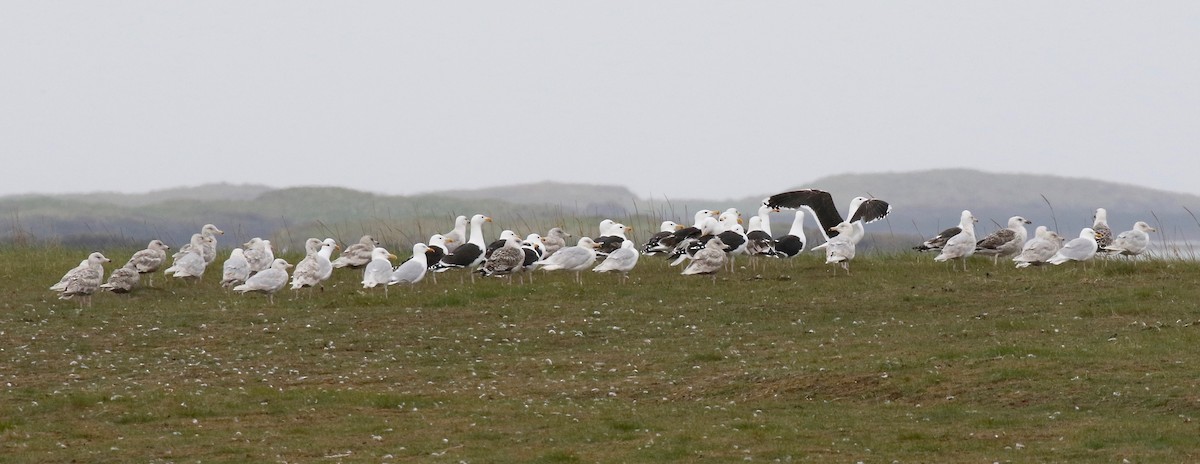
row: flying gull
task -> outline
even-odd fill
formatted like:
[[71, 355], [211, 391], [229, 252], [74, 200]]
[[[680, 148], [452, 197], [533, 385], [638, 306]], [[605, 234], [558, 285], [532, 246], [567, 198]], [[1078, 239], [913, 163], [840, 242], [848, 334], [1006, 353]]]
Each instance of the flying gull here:
[[763, 205], [774, 208], [804, 209], [813, 214], [819, 225], [819, 229], [826, 241], [839, 233], [834, 228], [842, 222], [849, 222], [853, 227], [850, 239], [857, 244], [865, 234], [864, 225], [885, 218], [891, 211], [891, 206], [885, 201], [873, 198], [859, 197], [852, 198], [847, 214], [849, 219], [843, 218], [836, 208], [831, 194], [825, 191], [814, 189], [805, 189], [776, 194], [764, 200]]

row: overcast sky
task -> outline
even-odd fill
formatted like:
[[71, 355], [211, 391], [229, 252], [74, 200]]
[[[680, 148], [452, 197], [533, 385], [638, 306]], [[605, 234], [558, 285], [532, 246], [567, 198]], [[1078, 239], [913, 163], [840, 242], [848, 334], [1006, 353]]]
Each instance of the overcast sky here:
[[141, 191], [214, 182], [345, 186], [379, 193], [402, 194], [550, 180], [625, 185], [641, 196], [728, 198], [779, 191], [831, 174], [957, 167], [1096, 178], [1200, 195], [1200, 1], [1058, 1], [816, 2], [518, 1], [411, 2], [391, 1], [120, 1], [0, 2], [0, 151], [5, 174], [0, 194], [35, 192]]

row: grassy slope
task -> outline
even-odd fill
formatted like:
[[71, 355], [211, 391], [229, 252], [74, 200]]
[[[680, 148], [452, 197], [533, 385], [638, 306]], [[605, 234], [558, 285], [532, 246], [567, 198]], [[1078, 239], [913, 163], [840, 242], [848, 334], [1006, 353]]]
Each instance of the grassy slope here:
[[[539, 273], [535, 284], [520, 286], [493, 280], [462, 284], [454, 273], [412, 288], [392, 288], [389, 297], [356, 288], [357, 272], [339, 270], [327, 291], [295, 300], [281, 293], [273, 307], [260, 295], [239, 296], [219, 289], [215, 272], [197, 286], [170, 281], [128, 296], [96, 295], [93, 308], [81, 310], [44, 289], [86, 254], [75, 249], [0, 249], [0, 276], [5, 282], [0, 312], [0, 454], [13, 461], [166, 461], [609, 462], [758, 460], [868, 462], [1196, 461], [1200, 392], [1197, 381], [1200, 264], [1112, 262], [1102, 267], [1016, 270], [979, 259], [966, 274], [929, 262], [929, 256], [859, 257], [852, 276], [834, 275], [810, 255], [790, 266], [776, 262], [757, 279], [749, 269], [719, 279], [683, 278], [656, 259], [645, 259], [627, 286], [613, 285], [614, 276], [589, 275], [581, 288], [568, 275]], [[111, 252], [117, 262], [129, 253]]]

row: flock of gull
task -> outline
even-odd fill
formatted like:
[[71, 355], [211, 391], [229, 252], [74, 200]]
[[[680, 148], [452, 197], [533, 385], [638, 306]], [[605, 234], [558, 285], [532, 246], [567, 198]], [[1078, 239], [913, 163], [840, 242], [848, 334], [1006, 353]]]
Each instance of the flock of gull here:
[[[531, 233], [523, 237], [510, 229], [502, 231], [498, 240], [486, 242], [482, 227], [492, 219], [483, 214], [456, 217], [454, 229], [412, 246], [412, 257], [396, 267], [392, 263], [397, 258], [369, 234], [345, 248], [335, 260], [332, 254], [342, 248], [334, 239], [307, 238], [305, 257], [295, 265], [275, 256], [270, 240], [256, 237], [232, 251], [222, 266], [221, 285], [239, 293], [256, 292], [266, 293], [273, 304], [273, 294], [289, 285], [293, 290], [322, 287], [337, 268], [361, 269], [363, 288], [387, 287], [400, 284], [416, 284], [427, 277], [454, 270], [468, 270], [473, 282], [476, 274], [533, 280], [533, 270], [574, 272], [574, 281], [582, 285], [583, 271], [619, 273], [622, 284], [643, 255], [663, 255], [685, 275], [716, 275], [724, 269], [734, 270], [738, 255], [787, 259], [801, 254], [809, 244], [804, 231], [806, 212], [814, 217], [824, 242], [809, 249], [825, 254], [827, 264], [837, 265], [848, 273], [857, 245], [865, 235], [865, 225], [885, 218], [892, 207], [881, 199], [862, 197], [852, 199], [845, 217], [839, 213], [829, 193], [815, 188], [780, 193], [766, 198], [746, 227], [738, 209], [696, 211], [690, 226], [667, 221], [639, 248], [627, 235], [633, 228], [607, 218], [600, 222], [597, 237], [580, 237], [572, 247], [566, 242], [573, 237], [557, 226], [545, 234]], [[938, 252], [935, 262], [959, 260], [966, 271], [968, 258], [974, 255], [1011, 259], [1018, 268], [1075, 261], [1085, 262], [1100, 254], [1139, 256], [1149, 248], [1151, 226], [1138, 220], [1132, 229], [1115, 236], [1107, 223], [1106, 211], [1101, 207], [1095, 211], [1093, 226], [1081, 230], [1078, 237], [1067, 241], [1056, 232], [1039, 225], [1030, 240], [1026, 227], [1031, 222], [1018, 215], [1011, 218], [1006, 227], [977, 240], [974, 224], [978, 221], [969, 210], [962, 211], [958, 226], [946, 229], [913, 249]], [[167, 263], [169, 246], [155, 239], [104, 280], [103, 264], [112, 260], [95, 251], [50, 288], [64, 300], [79, 296], [81, 305], [99, 290], [125, 294], [137, 288], [144, 273], [153, 287], [153, 276]], [[161, 271], [167, 276], [198, 281], [217, 258], [217, 236], [224, 232], [208, 223], [171, 257], [171, 264]], [[794, 220], [788, 233], [778, 238], [771, 235], [770, 213], [795, 209]]]

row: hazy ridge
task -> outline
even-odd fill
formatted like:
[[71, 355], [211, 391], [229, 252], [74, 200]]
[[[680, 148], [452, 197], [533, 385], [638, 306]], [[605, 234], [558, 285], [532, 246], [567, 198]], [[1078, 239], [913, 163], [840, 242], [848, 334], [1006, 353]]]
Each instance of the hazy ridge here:
[[[48, 242], [99, 247], [112, 244], [141, 244], [154, 237], [180, 245], [205, 222], [219, 225], [236, 243], [253, 236], [273, 237], [281, 243], [296, 244], [308, 236], [330, 236], [351, 242], [364, 232], [382, 235], [403, 246], [449, 228], [453, 215], [484, 212], [496, 218], [496, 229], [541, 230], [556, 224], [580, 234], [591, 234], [597, 218], [613, 217], [635, 226], [637, 234], [650, 233], [662, 219], [689, 222], [694, 209], [736, 207], [752, 215], [762, 198], [774, 192], [734, 200], [642, 198], [621, 186], [545, 182], [529, 184], [404, 196], [383, 195], [335, 187], [302, 187], [275, 189], [258, 185], [215, 184], [134, 194], [107, 193], [55, 195], [24, 195], [0, 197], [0, 243]], [[1162, 227], [1162, 240], [1195, 240], [1200, 238], [1200, 226], [1188, 211], [1200, 211], [1200, 196], [1094, 180], [1041, 175], [999, 174], [957, 169], [894, 173], [852, 174], [832, 176], [779, 189], [818, 188], [832, 192], [839, 205], [847, 204], [852, 196], [870, 195], [890, 201], [895, 211], [886, 221], [868, 226], [874, 245], [899, 248], [917, 238], [955, 224], [960, 210], [969, 208], [980, 220], [980, 234], [993, 230], [1013, 215], [1021, 215], [1074, 236], [1080, 228], [1090, 225], [1095, 207], [1107, 208], [1112, 228], [1125, 231], [1137, 219]], [[782, 233], [790, 226], [790, 215], [784, 213], [773, 218], [775, 233]], [[816, 236], [816, 224], [809, 221], [810, 235]]]

